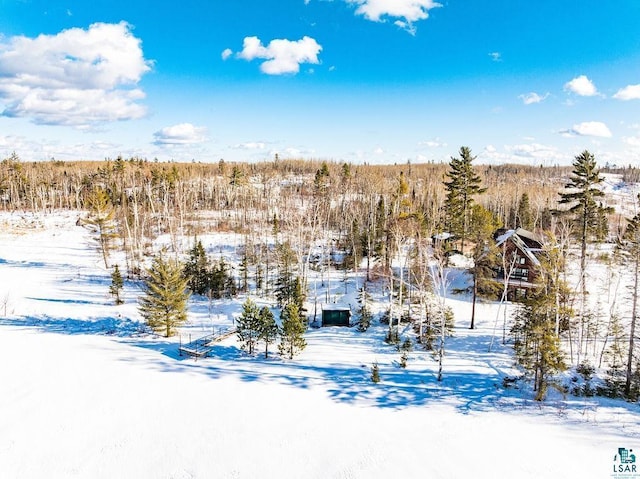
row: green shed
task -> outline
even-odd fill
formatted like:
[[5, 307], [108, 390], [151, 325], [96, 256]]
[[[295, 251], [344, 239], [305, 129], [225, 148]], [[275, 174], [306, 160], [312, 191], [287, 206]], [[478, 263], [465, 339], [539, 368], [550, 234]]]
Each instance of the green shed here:
[[350, 320], [351, 312], [349, 306], [326, 305], [328, 306], [323, 307], [322, 314], [322, 326], [339, 326], [350, 327]]

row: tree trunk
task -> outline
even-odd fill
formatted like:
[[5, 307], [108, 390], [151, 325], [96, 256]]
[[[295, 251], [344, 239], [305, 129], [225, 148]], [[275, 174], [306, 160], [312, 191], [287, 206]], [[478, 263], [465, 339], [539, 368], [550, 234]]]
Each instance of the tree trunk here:
[[478, 289], [477, 288], [477, 276], [475, 272], [474, 271], [473, 278], [473, 287], [472, 302], [472, 306], [471, 321], [469, 329], [475, 329], [475, 316], [476, 302]]
[[626, 371], [625, 396], [629, 397], [631, 389], [632, 370], [634, 347], [634, 341], [637, 312], [637, 306], [639, 282], [640, 254], [636, 253], [635, 257], [634, 272], [634, 279], [632, 313], [631, 323], [630, 328], [629, 347]]

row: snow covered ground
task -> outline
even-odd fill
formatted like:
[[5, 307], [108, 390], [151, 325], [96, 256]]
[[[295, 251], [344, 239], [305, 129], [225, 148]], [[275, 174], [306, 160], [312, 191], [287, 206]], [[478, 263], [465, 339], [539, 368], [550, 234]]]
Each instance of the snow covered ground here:
[[[62, 212], [46, 216], [0, 214], [0, 478], [424, 478], [611, 478], [618, 448], [640, 450], [639, 406], [600, 398], [564, 398], [556, 393], [542, 405], [531, 400], [531, 391], [502, 388], [502, 377], [514, 374], [510, 348], [501, 345], [501, 324], [496, 328], [496, 305], [478, 305], [478, 330], [467, 330], [470, 307], [466, 297], [450, 297], [456, 320], [455, 336], [449, 340], [442, 383], [436, 381], [437, 364], [428, 352], [412, 351], [406, 369], [398, 368], [399, 353], [383, 342], [385, 327], [377, 324], [364, 334], [345, 328], [309, 329], [306, 350], [292, 361], [244, 356], [233, 336], [217, 345], [212, 358], [196, 361], [178, 356], [178, 338], [165, 339], [146, 334], [140, 326], [136, 300], [140, 286], [127, 282], [124, 306], [114, 306], [108, 294], [109, 277], [83, 228], [75, 226], [76, 215]], [[183, 339], [231, 324], [244, 299], [215, 302], [210, 312], [206, 301], [192, 300], [189, 325], [182, 328]], [[380, 366], [381, 384], [370, 382], [370, 367], [375, 360]], [[344, 288], [340, 272], [333, 283], [337, 291]], [[487, 350], [495, 334], [492, 353]]]

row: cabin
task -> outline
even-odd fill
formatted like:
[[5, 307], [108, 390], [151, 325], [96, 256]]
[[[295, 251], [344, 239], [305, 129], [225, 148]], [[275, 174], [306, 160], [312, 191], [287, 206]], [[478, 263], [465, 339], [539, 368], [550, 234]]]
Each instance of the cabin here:
[[333, 304], [329, 305], [324, 305], [322, 308], [322, 327], [329, 326], [338, 326], [349, 327], [350, 323], [351, 311], [349, 306], [344, 306]]
[[509, 230], [501, 229], [494, 234], [496, 243], [502, 254], [506, 256], [507, 270], [506, 275], [502, 263], [497, 272], [497, 280], [503, 282], [505, 277], [509, 276], [507, 291], [507, 300], [516, 301], [524, 299], [532, 288], [536, 287], [535, 280], [539, 274], [540, 262], [540, 257], [543, 247], [541, 238], [535, 234], [522, 228]]

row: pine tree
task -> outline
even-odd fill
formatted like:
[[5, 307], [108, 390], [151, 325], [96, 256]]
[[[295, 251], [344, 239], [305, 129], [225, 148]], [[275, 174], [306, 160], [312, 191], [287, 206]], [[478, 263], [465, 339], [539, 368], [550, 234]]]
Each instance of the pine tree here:
[[244, 182], [244, 173], [240, 168], [239, 166], [235, 165], [234, 165], [232, 169], [232, 171], [229, 178], [229, 183], [232, 187], [236, 187], [241, 186]]
[[314, 187], [317, 195], [324, 196], [326, 193], [329, 185], [330, 179], [330, 173], [326, 162], [322, 162], [321, 168], [317, 170], [314, 179]]
[[515, 223], [517, 228], [521, 227], [527, 230], [533, 229], [534, 225], [533, 217], [530, 205], [529, 195], [525, 192], [524, 192], [519, 200], [516, 215], [516, 219]]
[[202, 244], [201, 240], [197, 240], [189, 252], [189, 256], [184, 266], [183, 275], [187, 279], [189, 288], [193, 294], [206, 295], [210, 287], [209, 270], [210, 266], [208, 257]]
[[604, 197], [604, 192], [597, 187], [603, 180], [596, 163], [595, 156], [586, 150], [574, 158], [572, 175], [569, 182], [564, 186], [569, 190], [560, 193], [560, 204], [573, 205], [566, 211], [557, 211], [556, 214], [571, 214], [574, 218], [574, 226], [580, 242], [580, 276], [579, 280], [581, 296], [581, 308], [580, 317], [581, 324], [585, 323], [587, 296], [586, 276], [587, 254], [587, 243], [590, 238], [598, 229], [602, 230], [603, 216], [613, 211], [611, 208], [606, 208], [595, 200]]
[[493, 234], [499, 224], [496, 218], [490, 211], [479, 205], [473, 205], [470, 226], [470, 235], [474, 246], [472, 254], [474, 263], [470, 270], [473, 279], [472, 292], [472, 308], [470, 329], [474, 329], [475, 325], [475, 321], [476, 301], [479, 294], [491, 296], [497, 295], [499, 288], [499, 283], [495, 282], [496, 271], [499, 261], [499, 252], [493, 239]]
[[245, 245], [239, 266], [240, 275], [241, 281], [239, 290], [244, 293], [248, 291], [249, 277], [249, 258], [247, 250], [247, 246]]
[[[294, 252], [289, 243], [278, 244], [278, 276], [276, 282], [276, 289], [275, 291], [279, 306], [283, 306], [288, 303], [295, 300], [299, 300], [299, 308], [304, 300], [301, 289], [301, 284], [297, 286], [293, 273], [296, 257]], [[295, 290], [300, 286], [300, 291]]]
[[114, 297], [115, 304], [118, 305], [125, 303], [121, 298], [121, 292], [123, 288], [124, 283], [118, 265], [116, 264], [112, 273], [111, 274], [111, 284], [109, 290], [110, 294]]
[[117, 236], [114, 218], [115, 214], [113, 206], [106, 190], [100, 187], [96, 187], [91, 193], [87, 200], [89, 208], [89, 216], [83, 223], [88, 225], [91, 231], [97, 235], [96, 240], [98, 244], [98, 249], [102, 256], [105, 268], [109, 268], [108, 261], [109, 253], [113, 247], [113, 242]]
[[295, 303], [288, 303], [284, 308], [281, 313], [280, 319], [282, 324], [280, 332], [280, 339], [279, 350], [281, 355], [284, 355], [291, 359], [298, 353], [306, 347], [306, 342], [303, 336], [306, 329], [305, 323], [299, 312], [298, 307]]
[[379, 367], [377, 362], [374, 362], [371, 368], [371, 379], [373, 383], [379, 383], [380, 381]]
[[177, 327], [187, 321], [187, 304], [189, 296], [186, 279], [182, 276], [182, 267], [175, 261], [165, 260], [161, 254], [154, 258], [151, 268], [147, 272], [148, 277], [146, 281], [144, 294], [139, 301], [139, 311], [146, 322], [155, 332], [162, 333], [167, 337], [174, 335]]
[[464, 244], [468, 233], [468, 229], [470, 222], [471, 208], [474, 203], [473, 195], [485, 193], [486, 189], [481, 187], [481, 178], [473, 171], [472, 161], [476, 158], [471, 155], [471, 151], [468, 147], [462, 146], [459, 152], [459, 158], [452, 157], [449, 164], [450, 170], [445, 174], [450, 181], [445, 181], [446, 196], [444, 208], [446, 215], [446, 219], [450, 232], [461, 238], [461, 250], [464, 251]]
[[540, 270], [538, 287], [532, 289], [521, 307], [515, 312], [512, 333], [514, 337], [514, 350], [517, 362], [529, 373], [533, 373], [535, 398], [538, 402], [544, 400], [551, 377], [566, 368], [563, 353], [560, 347], [560, 342], [556, 326], [556, 319], [564, 313], [558, 309], [561, 307], [557, 300], [557, 292], [563, 288], [563, 284], [558, 281], [552, 271], [548, 271], [544, 263]]
[[211, 290], [212, 297], [216, 299], [234, 297], [237, 293], [237, 289], [235, 281], [229, 270], [224, 258], [220, 258], [217, 264], [213, 264], [209, 273], [209, 283]]
[[269, 345], [274, 343], [278, 338], [280, 331], [273, 314], [269, 308], [265, 306], [259, 311], [259, 340], [265, 343], [265, 359], [268, 358], [268, 351]]
[[605, 353], [608, 363], [605, 380], [606, 386], [606, 395], [610, 397], [619, 397], [624, 393], [626, 385], [625, 362], [625, 357], [623, 344], [624, 338], [624, 329], [621, 323], [620, 318], [617, 314], [613, 313], [610, 319], [610, 323], [607, 332], [612, 341], [611, 345], [607, 348]]
[[260, 335], [261, 328], [260, 315], [260, 311], [255, 303], [251, 299], [247, 299], [243, 305], [242, 315], [237, 319], [237, 335], [241, 345], [242, 349], [248, 352], [248, 354], [253, 354], [257, 341]]

